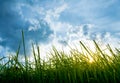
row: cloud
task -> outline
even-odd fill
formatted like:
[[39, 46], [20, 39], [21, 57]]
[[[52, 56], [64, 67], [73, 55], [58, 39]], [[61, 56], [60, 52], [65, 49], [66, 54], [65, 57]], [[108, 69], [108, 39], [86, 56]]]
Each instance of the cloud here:
[[9, 56], [9, 53], [7, 53], [11, 50], [10, 49], [6, 47], [0, 46], [0, 58], [4, 56], [4, 57]]
[[[112, 38], [116, 39], [116, 37], [113, 32], [116, 29], [112, 30], [113, 29], [111, 26], [111, 30], [105, 27], [107, 27], [111, 25], [106, 25], [106, 26], [102, 24], [106, 24], [103, 22], [106, 21], [106, 23], [110, 23], [109, 19], [105, 17], [102, 18], [102, 13], [101, 13], [97, 10], [101, 10], [104, 5], [104, 7], [105, 8], [110, 8], [108, 7], [115, 3], [114, 1], [108, 1], [110, 2], [103, 1], [98, 1], [97, 4], [99, 3], [99, 5], [96, 5], [96, 2], [93, 1], [93, 2], [88, 3], [87, 8], [86, 5], [83, 9], [83, 7], [79, 7], [80, 5], [84, 5], [87, 4], [87, 1], [86, 1], [82, 0], [84, 1], [79, 2], [76, 4], [74, 5], [77, 7], [73, 8], [74, 4], [72, 5], [67, 4], [65, 8], [64, 9], [64, 4], [57, 8], [53, 10], [48, 10], [46, 15], [45, 20], [49, 23], [50, 27], [54, 30], [54, 36], [55, 40], [64, 45], [67, 45], [69, 41], [70, 42], [82, 40], [96, 40], [107, 41], [107, 39], [112, 36]], [[78, 25], [74, 25], [76, 24], [75, 22], [71, 23], [71, 22], [65, 20], [66, 19], [71, 19], [68, 17], [72, 15], [70, 14], [75, 14], [73, 15], [78, 17], [79, 20], [79, 12], [82, 18], [83, 17], [86, 19], [84, 20], [89, 19], [93, 19], [90, 21], [85, 21], [85, 23], [79, 23]], [[62, 6], [64, 10], [56, 15], [55, 11], [60, 8], [62, 8]], [[107, 33], [112, 34], [108, 37], [105, 37], [109, 34]], [[65, 14], [67, 16], [63, 17], [61, 17]], [[103, 6], [100, 5], [104, 2], [104, 4]], [[98, 17], [102, 19], [98, 20], [97, 19]], [[90, 10], [88, 11], [89, 8], [93, 10], [92, 11]], [[61, 18], [64, 19], [64, 21], [62, 20], [61, 19]], [[109, 40], [109, 43], [112, 43], [112, 41], [110, 42]], [[91, 15], [93, 16], [91, 17], [90, 15]], [[54, 17], [57, 16], [59, 17]], [[102, 10], [104, 11], [106, 10]], [[89, 13], [93, 13], [91, 14]], [[102, 27], [104, 28], [101, 28]], [[118, 41], [118, 38], [117, 39]]]
[[[108, 0], [110, 1], [104, 0], [96, 0], [98, 1], [92, 0], [88, 2], [87, 0], [80, 0], [82, 1], [74, 0], [76, 1], [70, 0], [72, 1], [66, 1], [67, 4], [68, 2], [68, 6], [69, 6], [67, 10], [63, 12], [60, 19], [65, 22], [70, 22], [68, 23], [76, 25], [83, 24], [94, 24], [98, 27], [95, 28], [98, 28], [94, 30], [98, 31], [107, 29], [105, 30], [109, 31], [112, 30], [112, 31], [116, 30], [112, 27], [117, 26], [115, 24], [116, 23], [120, 21], [118, 18], [119, 18], [119, 8], [120, 10], [118, 3], [120, 2], [117, 0]], [[115, 25], [111, 27], [111, 29], [108, 28], [112, 25], [110, 24], [113, 24]], [[117, 27], [115, 28], [119, 29]]]
[[5, 9], [1, 9], [0, 18], [0, 38], [1, 36], [4, 40], [5, 41], [0, 41], [0, 45], [4, 47], [7, 47], [14, 51], [17, 50], [18, 45], [21, 40], [21, 30], [23, 29], [25, 33], [25, 38], [26, 42], [29, 42], [31, 40], [38, 42], [49, 42], [49, 37], [53, 32], [50, 28], [48, 24], [43, 20], [41, 20], [41, 18], [35, 16], [37, 16], [40, 14], [37, 12], [32, 10], [35, 10], [32, 7], [32, 6], [27, 3], [20, 2], [16, 2], [13, 0], [13, 2], [5, 1], [1, 1], [0, 6], [1, 6], [0, 8], [4, 8]]
[[[117, 46], [116, 42], [120, 40], [119, 31], [119, 18], [118, 20], [119, 14], [119, 7], [115, 5], [118, 1], [119, 0], [108, 0], [110, 1], [104, 0], [97, 0], [99, 1], [92, 0], [88, 2], [87, 0], [79, 0], [81, 1], [75, 0], [68, 1], [63, 0], [59, 1], [53, 0], [52, 1], [48, 0], [22, 0], [14, 1], [16, 0], [11, 1], [5, 0], [7, 1], [0, 1], [0, 10], [1, 10], [0, 15], [0, 43], [1, 49], [8, 48], [13, 51], [17, 50], [18, 45], [21, 40], [21, 30], [23, 29], [25, 33], [25, 39], [27, 46], [25, 47], [30, 48], [31, 44], [31, 42], [37, 42], [43, 49], [40, 50], [47, 51], [53, 45], [55, 45], [58, 49], [63, 47], [67, 52], [66, 48], [67, 50], [69, 45], [79, 44], [79, 41], [92, 41], [90, 40], [104, 41], [107, 43], [113, 43]], [[117, 14], [112, 13], [112, 12], [116, 12]], [[3, 53], [3, 51], [0, 52], [1, 53]], [[4, 8], [4, 10], [2, 9], [1, 8]]]

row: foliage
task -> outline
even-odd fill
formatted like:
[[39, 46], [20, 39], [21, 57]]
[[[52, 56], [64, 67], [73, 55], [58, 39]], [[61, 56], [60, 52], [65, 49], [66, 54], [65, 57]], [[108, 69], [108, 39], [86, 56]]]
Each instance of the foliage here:
[[82, 47], [82, 52], [79, 51], [79, 49], [72, 49], [70, 50], [70, 54], [68, 54], [63, 51], [58, 51], [53, 45], [53, 49], [50, 53], [50, 56], [47, 61], [41, 59], [41, 58], [40, 51], [39, 46], [36, 46], [37, 52], [35, 52], [35, 45], [32, 44], [33, 56], [34, 60], [32, 62], [27, 58], [30, 56], [26, 56], [25, 44], [24, 39], [24, 34], [22, 30], [23, 45], [24, 51], [25, 63], [24, 63], [19, 60], [19, 52], [21, 48], [21, 46], [19, 45], [16, 55], [9, 57], [9, 60], [2, 63], [5, 58], [6, 60], [7, 57], [0, 58], [0, 83], [43, 83], [120, 83], [120, 50], [116, 48], [117, 49], [113, 51], [109, 44], [106, 46], [109, 51], [111, 54], [111, 55], [104, 52], [96, 42], [97, 41], [93, 41], [96, 48], [96, 51], [94, 52], [88, 48], [80, 40], [80, 44]]

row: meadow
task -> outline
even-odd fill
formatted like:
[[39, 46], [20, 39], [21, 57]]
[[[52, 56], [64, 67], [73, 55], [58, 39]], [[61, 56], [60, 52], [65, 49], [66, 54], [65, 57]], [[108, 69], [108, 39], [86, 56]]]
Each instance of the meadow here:
[[[68, 54], [63, 50], [64, 51], [57, 50], [53, 45], [51, 52], [50, 50], [49, 56], [47, 60], [42, 59], [40, 53], [40, 51], [39, 46], [32, 44], [32, 50], [33, 54], [32, 56], [34, 60], [32, 61], [31, 62], [26, 54], [26, 53], [24, 34], [22, 30], [22, 45], [19, 45], [18, 50], [17, 50], [15, 55], [11, 55], [10, 57], [1, 57], [0, 60], [0, 83], [120, 83], [120, 52], [119, 48], [114, 48], [114, 51], [109, 44], [105, 46], [109, 52], [110, 53], [107, 53], [100, 47], [97, 42], [93, 40], [96, 51], [89, 50], [91, 49], [80, 41], [81, 42], [79, 42], [82, 49], [82, 51], [79, 51], [79, 49], [72, 49], [72, 47], [69, 54]], [[21, 62], [19, 58], [20, 56], [20, 50], [23, 46], [24, 50], [24, 62]], [[37, 51], [34, 50], [37, 49]]]

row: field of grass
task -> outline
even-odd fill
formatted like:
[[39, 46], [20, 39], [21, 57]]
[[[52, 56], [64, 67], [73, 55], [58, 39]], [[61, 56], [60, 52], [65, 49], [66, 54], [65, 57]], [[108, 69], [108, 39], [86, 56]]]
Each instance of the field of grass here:
[[[117, 47], [113, 52], [113, 48], [109, 47], [111, 46], [109, 45], [106, 46], [107, 50], [111, 53], [107, 53], [102, 49], [100, 47], [96, 42], [97, 41], [93, 41], [96, 48], [96, 51], [94, 52], [91, 50], [84, 44], [80, 41], [80, 46], [81, 46], [83, 51], [80, 52], [79, 49], [72, 49], [71, 47], [70, 54], [68, 54], [64, 51], [60, 51], [53, 47], [52, 51], [49, 53], [50, 57], [48, 57], [48, 60], [45, 60], [41, 59], [41, 58], [40, 51], [39, 46], [38, 46], [32, 45], [33, 56], [34, 60], [31, 62], [26, 55], [26, 52], [24, 38], [24, 34], [22, 31], [22, 36], [23, 40], [22, 45], [19, 46], [17, 52], [15, 53], [17, 54], [10, 57], [4, 57], [0, 58], [0, 83], [120, 83], [120, 51]], [[25, 61], [23, 62], [20, 61], [19, 56], [19, 52], [21, 48], [21, 47], [25, 48], [24, 49], [24, 55]], [[4, 59], [9, 59], [5, 61]], [[37, 49], [37, 52], [34, 50]]]

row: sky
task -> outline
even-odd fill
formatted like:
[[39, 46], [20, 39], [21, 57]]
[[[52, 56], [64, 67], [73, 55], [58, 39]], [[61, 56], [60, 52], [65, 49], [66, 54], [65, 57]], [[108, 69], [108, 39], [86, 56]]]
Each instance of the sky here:
[[[120, 47], [119, 43], [120, 41], [120, 11], [119, 13], [120, 7], [120, 0], [0, 0], [0, 56], [6, 56], [7, 54], [16, 52], [20, 43], [22, 40], [21, 32], [23, 29], [25, 37], [26, 49], [30, 55], [31, 51], [31, 45], [32, 43], [36, 43], [40, 46], [41, 52], [41, 53], [44, 52], [49, 51], [50, 47], [53, 45], [57, 48], [63, 48], [67, 51], [69, 45], [77, 45], [78, 47], [79, 41], [89, 42], [87, 43], [91, 46], [91, 40], [95, 40], [97, 41], [104, 42], [105, 44], [109, 43], [115, 47]], [[22, 49], [21, 52], [22, 54]]]

